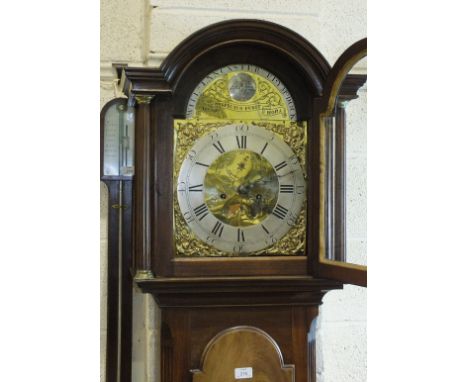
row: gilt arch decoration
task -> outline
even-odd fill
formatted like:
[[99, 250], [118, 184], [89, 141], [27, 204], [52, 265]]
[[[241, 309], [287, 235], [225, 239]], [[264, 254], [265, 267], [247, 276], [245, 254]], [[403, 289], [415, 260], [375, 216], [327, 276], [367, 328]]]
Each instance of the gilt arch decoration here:
[[[174, 114], [182, 117], [182, 109], [184, 105], [184, 95], [192, 90], [186, 79], [192, 77], [194, 73], [200, 72], [200, 78], [218, 67], [209, 67], [215, 61], [219, 67], [223, 65], [222, 60], [226, 58], [226, 64], [232, 63], [232, 57], [237, 56], [239, 62], [256, 64], [274, 72], [276, 68], [281, 72], [287, 72], [290, 80], [294, 83], [286, 84], [288, 88], [305, 87], [311, 98], [303, 103], [310, 103], [311, 99], [322, 95], [326, 79], [331, 68], [324, 56], [312, 44], [299, 34], [283, 26], [270, 22], [258, 20], [229, 20], [210, 25], [192, 34], [176, 46], [158, 68], [125, 68], [125, 78], [122, 84], [122, 89], [127, 94], [131, 93], [138, 95], [151, 94], [157, 96], [176, 96], [177, 102], [174, 106]], [[271, 65], [273, 61], [283, 67], [278, 69]], [[309, 117], [309, 112], [305, 112], [304, 118]], [[303, 105], [304, 110], [310, 106]]]

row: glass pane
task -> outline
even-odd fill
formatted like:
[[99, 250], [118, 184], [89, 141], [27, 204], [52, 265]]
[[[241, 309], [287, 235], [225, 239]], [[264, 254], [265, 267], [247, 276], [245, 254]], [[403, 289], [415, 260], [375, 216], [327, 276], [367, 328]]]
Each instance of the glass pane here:
[[367, 115], [366, 58], [359, 61], [346, 73], [341, 78], [341, 83], [336, 95], [331, 113], [322, 118], [326, 134], [326, 148], [325, 146], [327, 168], [325, 200], [326, 208], [326, 228], [327, 232], [326, 249], [326, 259], [336, 261], [359, 265], [367, 265], [366, 253], [367, 239], [367, 192], [366, 127]]
[[[355, 98], [345, 102], [346, 120], [346, 156], [345, 175], [346, 183], [345, 187], [346, 193], [346, 262], [361, 265], [367, 265], [367, 84], [365, 83], [357, 89]], [[360, 76], [364, 76], [366, 69], [366, 58], [357, 63], [350, 72]], [[360, 86], [360, 82], [356, 87]]]
[[134, 108], [123, 103], [117, 103], [109, 107], [105, 115], [104, 128], [103, 174], [107, 176], [130, 176], [134, 174], [134, 129], [135, 117]]
[[325, 171], [320, 172], [320, 225], [319, 260], [316, 275], [343, 282], [363, 286], [367, 285], [367, 160], [366, 128], [367, 108], [367, 59], [367, 39], [362, 39], [348, 48], [340, 57], [332, 70], [320, 111], [320, 161]]

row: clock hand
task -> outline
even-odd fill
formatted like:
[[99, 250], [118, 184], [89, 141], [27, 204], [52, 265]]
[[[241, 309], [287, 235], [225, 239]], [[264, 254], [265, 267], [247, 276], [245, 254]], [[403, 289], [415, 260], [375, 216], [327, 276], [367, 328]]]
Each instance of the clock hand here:
[[262, 186], [272, 182], [271, 180], [269, 181], [263, 180], [265, 179], [261, 179], [256, 181], [241, 185], [238, 190], [240, 191], [238, 192], [244, 193], [248, 192], [248, 191], [256, 186]]
[[284, 177], [297, 171], [298, 171], [297, 169], [295, 170], [293, 170], [287, 173], [282, 175], [278, 175], [278, 178]]

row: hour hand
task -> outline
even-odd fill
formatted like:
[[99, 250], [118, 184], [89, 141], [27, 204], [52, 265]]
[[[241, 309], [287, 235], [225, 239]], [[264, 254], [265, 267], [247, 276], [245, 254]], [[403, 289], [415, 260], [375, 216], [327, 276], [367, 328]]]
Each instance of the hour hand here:
[[284, 177], [293, 173], [297, 171], [297, 169], [295, 170], [293, 170], [287, 173], [282, 175], [278, 175], [279, 178]]

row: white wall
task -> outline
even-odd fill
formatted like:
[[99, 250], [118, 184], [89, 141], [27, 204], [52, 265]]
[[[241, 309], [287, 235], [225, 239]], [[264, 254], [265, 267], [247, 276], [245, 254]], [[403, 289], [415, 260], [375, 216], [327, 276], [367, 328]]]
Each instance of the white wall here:
[[[191, 33], [214, 22], [236, 18], [253, 18], [271, 21], [287, 27], [302, 35], [321, 51], [332, 65], [349, 45], [367, 35], [366, 24], [366, 0], [190, 0], [101, 0], [101, 106], [118, 95], [115, 90], [115, 75], [112, 69], [112, 63], [123, 62], [133, 66], [158, 66], [167, 54], [180, 42]], [[325, 297], [319, 321], [317, 354], [318, 382], [364, 382], [366, 378], [366, 289], [347, 285], [344, 290], [330, 292]], [[158, 382], [159, 357], [159, 330], [154, 324], [158, 319], [159, 311], [149, 296], [135, 291], [133, 381]], [[350, 185], [350, 196], [354, 202], [357, 219], [349, 232], [352, 253], [365, 251], [366, 243], [365, 198], [366, 183], [365, 122], [356, 110], [351, 109], [349, 117], [358, 127], [349, 139], [353, 146], [348, 152], [349, 168], [361, 180]], [[101, 300], [105, 302], [106, 234], [107, 203], [105, 186], [101, 186]], [[105, 381], [105, 303], [101, 308], [101, 381]]]

